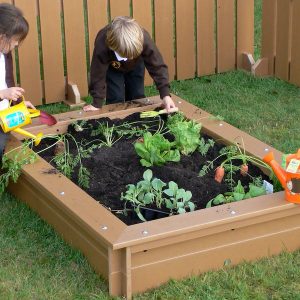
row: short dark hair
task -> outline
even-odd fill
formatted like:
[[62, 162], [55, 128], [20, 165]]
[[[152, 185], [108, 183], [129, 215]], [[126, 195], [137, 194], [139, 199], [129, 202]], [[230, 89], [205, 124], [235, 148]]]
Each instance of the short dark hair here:
[[28, 33], [29, 29], [29, 25], [26, 19], [25, 19], [21, 10], [13, 5], [7, 3], [3, 3], [1, 4], [0, 5], [0, 34], [5, 35], [5, 37], [9, 40], [13, 37], [17, 37], [18, 41], [21, 42], [25, 39]]

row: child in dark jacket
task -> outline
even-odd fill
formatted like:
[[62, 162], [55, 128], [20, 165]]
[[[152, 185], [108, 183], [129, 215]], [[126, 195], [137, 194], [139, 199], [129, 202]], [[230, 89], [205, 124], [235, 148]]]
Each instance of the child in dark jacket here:
[[154, 81], [159, 92], [164, 105], [167, 110], [176, 106], [170, 96], [169, 87], [168, 69], [162, 58], [161, 54], [155, 45], [147, 31], [141, 28], [135, 20], [129, 17], [116, 17], [111, 23], [99, 31], [96, 38], [91, 67], [89, 91], [93, 99], [92, 104], [84, 107], [84, 111], [98, 110], [106, 101], [106, 104], [116, 103], [145, 97], [144, 92], [144, 84], [145, 66]]
[[[22, 96], [25, 91], [20, 87], [15, 86], [13, 75], [13, 68], [11, 51], [26, 38], [29, 28], [28, 24], [21, 11], [12, 5], [4, 3], [0, 5], [0, 110], [3, 110], [9, 107], [9, 101], [16, 102]], [[6, 144], [7, 134], [3, 132], [0, 126], [0, 165], [1, 163], [1, 158]], [[30, 108], [34, 108], [30, 101], [25, 101], [25, 105]]]

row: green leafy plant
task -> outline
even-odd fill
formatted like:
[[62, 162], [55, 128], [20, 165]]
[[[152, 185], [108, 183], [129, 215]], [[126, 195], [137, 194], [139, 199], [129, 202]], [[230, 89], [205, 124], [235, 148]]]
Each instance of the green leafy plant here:
[[196, 150], [200, 143], [200, 137], [201, 123], [197, 123], [196, 121], [192, 120], [188, 120], [183, 117], [182, 114], [176, 114], [168, 118], [167, 126], [172, 134], [174, 135], [175, 139], [176, 146], [182, 154], [187, 155], [192, 154]]
[[2, 162], [0, 180], [0, 195], [2, 195], [8, 185], [10, 180], [16, 183], [21, 173], [22, 167], [28, 164], [31, 164], [37, 160], [37, 154], [33, 152], [30, 148], [33, 144], [33, 140], [27, 140], [19, 147], [13, 149], [6, 153], [2, 157]]
[[150, 120], [149, 121], [145, 121], [141, 122], [142, 121], [129, 122], [125, 122], [115, 128], [116, 131], [119, 136], [125, 136], [128, 138], [136, 137], [140, 137], [144, 135], [147, 131], [151, 131], [152, 128], [151, 123], [155, 122]]
[[198, 150], [202, 156], [205, 156], [211, 147], [212, 148], [215, 144], [214, 140], [210, 139], [209, 138], [207, 142], [206, 143], [204, 138], [201, 138], [199, 144]]
[[125, 213], [126, 211], [126, 205], [129, 201], [134, 210], [137, 215], [142, 221], [146, 221], [139, 208], [146, 206], [155, 202], [156, 198], [160, 205], [163, 200], [161, 196], [162, 194], [162, 189], [165, 184], [161, 180], [154, 178], [152, 181], [153, 172], [149, 169], [144, 172], [143, 176], [143, 180], [138, 182], [136, 185], [132, 184], [127, 185], [127, 189], [125, 194], [121, 193], [121, 200], [125, 200]]
[[79, 120], [81, 121], [77, 121], [71, 124], [73, 125], [75, 131], [80, 132], [84, 131], [85, 130], [91, 129], [91, 124], [88, 125], [86, 120]]
[[177, 184], [171, 181], [168, 184], [168, 188], [164, 189], [167, 185], [166, 183], [157, 178], [153, 178], [153, 174], [151, 170], [147, 169], [143, 175], [143, 180], [139, 181], [136, 185], [132, 184], [127, 185], [127, 189], [126, 192], [121, 194], [121, 200], [126, 202], [125, 203], [124, 213], [127, 214], [127, 203], [129, 202], [140, 220], [146, 221], [141, 211], [141, 207], [147, 209], [147, 206], [155, 204], [160, 209], [163, 205], [170, 210], [170, 215], [176, 213], [180, 214], [186, 212], [187, 210], [192, 211], [195, 209], [195, 205], [191, 201], [192, 195], [190, 191], [186, 191], [183, 189], [179, 189]]
[[194, 211], [195, 207], [194, 203], [190, 201], [192, 197], [192, 193], [190, 191], [186, 191], [183, 189], [179, 189], [177, 184], [175, 182], [171, 181], [170, 181], [168, 185], [168, 189], [164, 190], [164, 193], [169, 196], [170, 199], [166, 199], [166, 207], [170, 209], [173, 214], [173, 210], [179, 214], [185, 213], [189, 208], [189, 211]]
[[[76, 167], [78, 167], [78, 185], [84, 188], [88, 188], [89, 184], [90, 172], [83, 166], [82, 162], [83, 158], [89, 158], [94, 148], [93, 146], [89, 148], [85, 149], [81, 146], [71, 134], [67, 133], [68, 134], [49, 136], [48, 137], [57, 140], [52, 146], [61, 141], [64, 146], [64, 150], [59, 153], [53, 157], [53, 161], [56, 165], [58, 170], [62, 172], [66, 177], [71, 178], [74, 172]], [[68, 138], [73, 141], [77, 149], [76, 154], [71, 154], [70, 151], [69, 142]]]
[[224, 194], [225, 195], [221, 194], [218, 195], [207, 203], [206, 208], [211, 207], [217, 205], [234, 202], [243, 200], [245, 199], [257, 197], [266, 194], [266, 192], [265, 188], [261, 185], [259, 186], [252, 183], [249, 184], [249, 190], [246, 194], [244, 188], [242, 185], [240, 179], [237, 184], [234, 188], [232, 192], [228, 192]]
[[137, 153], [141, 158], [140, 162], [143, 166], [148, 167], [155, 165], [159, 166], [164, 164], [169, 161], [173, 161], [176, 162], [180, 161], [180, 154], [178, 149], [171, 149], [176, 145], [172, 142], [170, 142], [166, 139], [165, 139], [161, 133], [155, 133], [153, 136], [150, 132], [146, 132], [143, 136], [143, 142], [138, 142], [134, 143], [134, 147]]
[[115, 126], [114, 125], [110, 127], [107, 121], [105, 125], [105, 123], [102, 123], [98, 122], [99, 125], [98, 128], [93, 130], [91, 134], [93, 136], [99, 135], [103, 135], [104, 139], [105, 140], [101, 140], [100, 144], [108, 147], [112, 147], [116, 142], [122, 138], [122, 135], [119, 136], [115, 130]]

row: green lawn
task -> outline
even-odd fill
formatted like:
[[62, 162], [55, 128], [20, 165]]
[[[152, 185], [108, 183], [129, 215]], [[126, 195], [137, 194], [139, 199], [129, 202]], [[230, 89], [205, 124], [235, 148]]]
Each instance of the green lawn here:
[[[8, 194], [4, 194], [0, 201], [0, 299], [109, 299], [107, 283], [94, 273], [84, 257], [77, 251], [68, 246], [52, 229], [24, 204]], [[222, 115], [227, 122], [247, 132], [286, 153], [293, 153], [300, 147], [299, 128], [296, 124], [300, 113], [299, 97], [300, 89], [287, 83], [273, 78], [263, 79], [255, 78], [246, 73], [239, 71], [172, 83], [172, 92], [215, 115]], [[215, 272], [211, 272], [179, 281], [172, 280], [162, 287], [135, 297], [134, 299], [261, 299], [300, 299], [300, 250], [293, 253], [286, 253], [254, 263], [245, 263], [235, 267], [231, 267]], [[156, 94], [155, 88], [147, 88], [148, 95]], [[261, 0], [256, 0], [256, 9], [261, 8]], [[257, 41], [256, 56], [259, 56], [259, 46]], [[259, 26], [256, 26], [257, 35], [260, 34]]]

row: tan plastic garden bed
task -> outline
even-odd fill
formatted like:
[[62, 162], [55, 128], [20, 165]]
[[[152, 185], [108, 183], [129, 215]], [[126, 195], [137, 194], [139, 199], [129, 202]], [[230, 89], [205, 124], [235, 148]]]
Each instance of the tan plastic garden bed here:
[[[47, 174], [47, 170], [54, 168], [40, 158], [35, 164], [25, 166], [18, 183], [10, 185], [10, 192], [25, 202], [50, 224], [73, 246], [81, 250], [94, 268], [108, 280], [110, 295], [121, 295], [131, 298], [132, 294], [156, 287], [172, 278], [180, 278], [214, 269], [218, 269], [229, 264], [233, 265], [246, 260], [253, 260], [278, 253], [284, 250], [292, 251], [300, 247], [300, 240], [296, 237], [300, 236], [300, 206], [285, 201], [283, 192], [273, 194], [175, 216], [135, 225], [127, 226], [63, 175], [59, 174]], [[76, 119], [86, 119], [106, 116], [115, 117], [124, 117], [136, 111], [151, 110], [161, 104], [157, 96], [139, 101], [149, 106], [123, 104], [104, 107], [100, 112], [90, 113], [76, 111], [57, 115], [59, 122], [54, 128], [33, 124], [29, 130], [34, 133], [41, 131], [45, 133], [64, 132], [68, 124]], [[226, 123], [202, 118], [203, 131], [215, 138], [223, 138], [228, 144], [238, 136], [243, 137], [247, 153], [262, 158], [269, 150], [274, 152], [276, 159], [280, 159], [282, 153]], [[189, 119], [198, 119], [210, 114], [177, 97], [172, 96], [180, 109]], [[7, 147], [14, 147], [20, 143], [16, 138], [12, 137]]]

